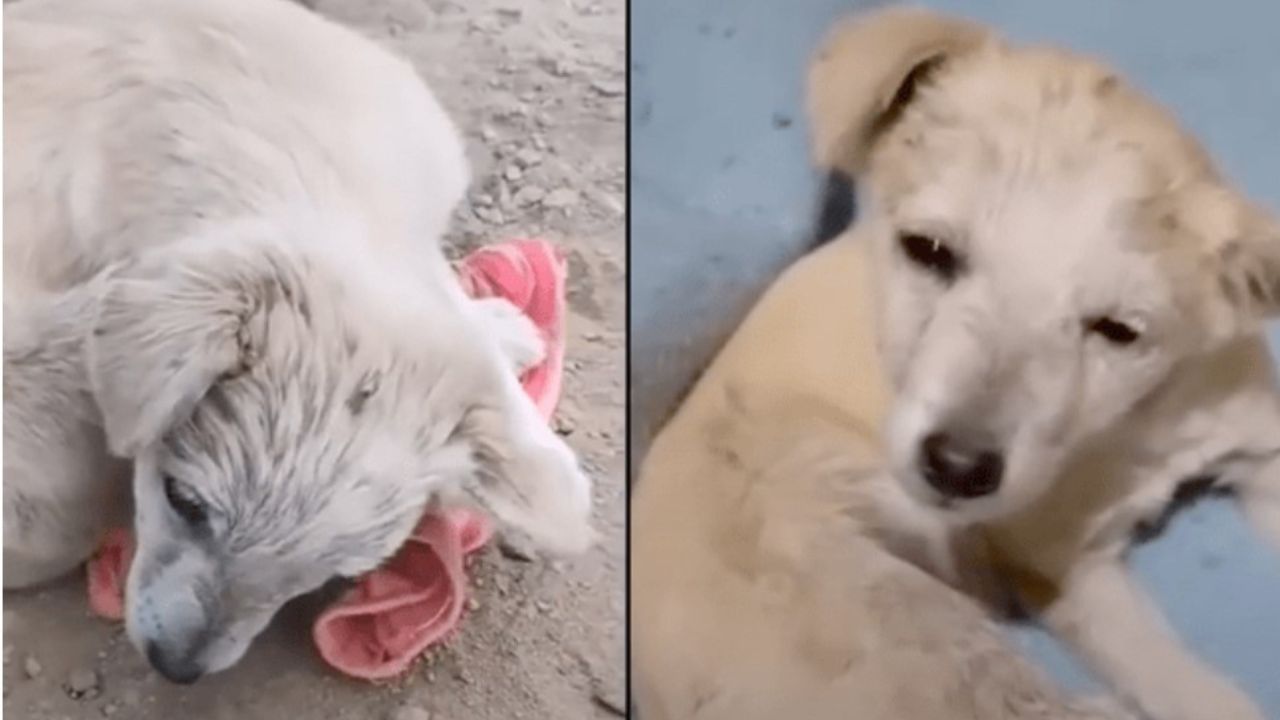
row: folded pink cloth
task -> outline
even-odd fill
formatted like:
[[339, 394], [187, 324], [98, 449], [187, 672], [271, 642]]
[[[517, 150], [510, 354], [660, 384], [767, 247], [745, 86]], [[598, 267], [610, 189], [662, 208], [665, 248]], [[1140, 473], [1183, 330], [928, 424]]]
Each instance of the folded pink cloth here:
[[[312, 636], [323, 659], [348, 676], [374, 681], [394, 678], [404, 673], [432, 645], [448, 638], [457, 628], [466, 604], [465, 558], [488, 541], [493, 532], [485, 515], [458, 509], [425, 515], [405, 545], [385, 565], [359, 578], [356, 587], [317, 617]], [[527, 314], [544, 335], [546, 358], [520, 378], [523, 386], [548, 421], [555, 410], [561, 387], [564, 355], [565, 261], [553, 245], [541, 240], [516, 240], [472, 252], [457, 269], [463, 287], [472, 297], [503, 297]], [[88, 566], [90, 608], [101, 617], [117, 620], [123, 618], [123, 594], [133, 547], [130, 531], [118, 529], [109, 532]]]

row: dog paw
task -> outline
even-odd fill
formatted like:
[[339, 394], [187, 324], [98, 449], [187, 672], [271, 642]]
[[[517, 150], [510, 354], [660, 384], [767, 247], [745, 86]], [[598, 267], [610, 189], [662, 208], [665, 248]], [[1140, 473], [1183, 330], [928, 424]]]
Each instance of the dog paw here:
[[539, 330], [534, 323], [513, 304], [505, 299], [496, 297], [475, 300], [489, 326], [489, 329], [497, 339], [502, 352], [518, 375], [542, 362], [546, 356], [546, 345]]

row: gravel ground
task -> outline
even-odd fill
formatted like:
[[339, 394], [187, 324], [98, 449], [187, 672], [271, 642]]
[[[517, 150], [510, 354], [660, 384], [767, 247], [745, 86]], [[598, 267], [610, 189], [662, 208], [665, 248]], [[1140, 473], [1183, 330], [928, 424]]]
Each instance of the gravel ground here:
[[624, 613], [625, 151], [624, 0], [317, 0], [316, 11], [379, 39], [413, 61], [456, 119], [468, 139], [476, 179], [450, 236], [456, 252], [512, 237], [542, 235], [569, 249], [571, 309], [568, 374], [558, 426], [597, 479], [597, 522], [604, 540], [589, 556], [563, 565], [522, 561], [490, 547], [473, 564], [474, 606], [459, 635], [400, 682], [380, 687], [348, 681], [320, 664], [309, 639], [309, 625], [321, 599], [304, 598], [287, 608], [238, 666], [187, 688], [169, 685], [152, 672], [115, 626], [88, 616], [81, 576], [36, 592], [4, 594], [4, 714], [19, 720], [73, 720], [110, 717], [134, 720], [321, 720], [591, 719], [621, 715], [625, 694]]

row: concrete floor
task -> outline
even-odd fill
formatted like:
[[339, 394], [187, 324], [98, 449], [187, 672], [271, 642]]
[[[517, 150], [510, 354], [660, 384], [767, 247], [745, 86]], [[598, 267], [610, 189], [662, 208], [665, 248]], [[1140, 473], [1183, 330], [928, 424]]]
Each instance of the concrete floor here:
[[[816, 179], [807, 165], [800, 82], [808, 53], [832, 19], [849, 10], [884, 3], [848, 0], [643, 0], [632, 3], [631, 289], [632, 458], [641, 457], [653, 430], [770, 278], [804, 249], [814, 218]], [[1175, 111], [1216, 155], [1225, 171], [1262, 202], [1280, 211], [1280, 46], [1273, 37], [1280, 24], [1280, 4], [1272, 0], [1078, 0], [1054, 3], [1019, 0], [933, 0], [924, 4], [991, 23], [1023, 41], [1049, 41], [1102, 56]], [[1160, 543], [1137, 552], [1138, 571], [1188, 642], [1210, 662], [1237, 679], [1275, 717], [1280, 719], [1280, 686], [1276, 669], [1280, 654], [1280, 560], [1257, 542], [1227, 507], [1210, 503], [1189, 511]], [[1044, 636], [1019, 632], [1019, 638], [1066, 684], [1088, 688], [1093, 682]], [[1280, 328], [1272, 338], [1280, 349]]]

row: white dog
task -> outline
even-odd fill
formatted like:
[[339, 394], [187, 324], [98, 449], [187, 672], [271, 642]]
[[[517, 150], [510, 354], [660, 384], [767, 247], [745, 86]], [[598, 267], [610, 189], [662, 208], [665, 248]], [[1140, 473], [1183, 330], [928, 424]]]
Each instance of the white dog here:
[[[864, 246], [870, 267], [856, 279], [868, 288], [812, 305], [790, 303], [787, 323], [806, 313], [831, 313], [839, 320], [806, 336], [810, 344], [757, 334], [751, 360], [724, 361], [731, 370], [711, 370], [701, 383], [762, 387], [780, 398], [807, 392], [884, 434], [889, 464], [901, 487], [936, 517], [983, 535], [995, 571], [1119, 693], [1155, 720], [1257, 720], [1263, 716], [1246, 696], [1184, 649], [1123, 565], [1133, 535], [1150, 531], [1194, 488], [1233, 491], [1255, 526], [1280, 547], [1280, 395], [1262, 333], [1264, 320], [1280, 311], [1280, 227], [1220, 177], [1204, 151], [1159, 108], [1100, 65], [1061, 51], [1011, 46], [982, 28], [916, 10], [896, 9], [843, 25], [833, 33], [815, 61], [809, 84], [817, 160], [857, 178], [861, 215], [848, 241]], [[663, 479], [681, 460], [667, 458], [642, 477], [634, 518], [640, 543], [645, 494], [682, 494], [691, 477]], [[824, 365], [799, 353], [838, 356], [847, 366]], [[847, 329], [849, 324], [875, 325], [875, 337]]]
[[511, 370], [537, 361], [543, 348], [534, 328], [507, 303], [466, 299], [438, 243], [468, 180], [465, 158], [454, 126], [410, 66], [353, 33], [283, 0], [29, 0], [6, 8], [4, 38], [4, 418], [4, 587], [29, 587], [82, 563], [107, 525], [127, 520], [131, 478], [138, 551], [128, 582], [127, 628], [132, 641], [164, 676], [184, 683], [233, 664], [283, 603], [337, 575], [356, 576], [378, 565], [404, 541], [429, 503], [471, 497], [551, 552], [580, 552], [590, 543], [590, 485], [569, 448], [542, 421]]

